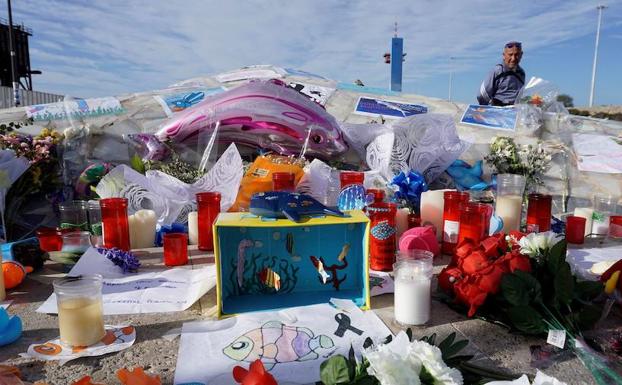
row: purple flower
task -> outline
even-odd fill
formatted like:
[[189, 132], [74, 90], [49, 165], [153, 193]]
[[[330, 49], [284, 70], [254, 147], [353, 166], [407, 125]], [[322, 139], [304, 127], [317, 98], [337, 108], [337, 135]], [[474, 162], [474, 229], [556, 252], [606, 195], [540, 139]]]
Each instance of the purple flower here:
[[123, 273], [135, 273], [141, 265], [139, 261], [133, 253], [115, 248], [108, 249], [104, 248], [97, 248], [98, 252], [106, 257], [123, 270]]

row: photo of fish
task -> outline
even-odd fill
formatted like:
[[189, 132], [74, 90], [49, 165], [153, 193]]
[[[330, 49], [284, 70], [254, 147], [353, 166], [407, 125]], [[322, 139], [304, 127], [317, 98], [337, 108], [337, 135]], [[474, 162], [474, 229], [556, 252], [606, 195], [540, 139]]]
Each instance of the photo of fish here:
[[491, 106], [469, 105], [462, 116], [461, 123], [488, 128], [509, 131], [515, 131], [517, 116], [517, 110], [513, 107], [501, 107]]
[[258, 277], [261, 283], [267, 287], [275, 289], [277, 291], [279, 291], [281, 286], [281, 279], [278, 273], [274, 272], [271, 268], [264, 268], [258, 273]]
[[228, 357], [236, 361], [252, 362], [258, 359], [262, 361], [267, 371], [271, 370], [275, 365], [280, 363], [297, 362], [318, 359], [322, 353], [324, 358], [330, 356], [334, 351], [329, 350], [335, 346], [333, 341], [328, 335], [315, 335], [311, 329], [286, 325], [279, 321], [269, 321], [260, 327], [247, 332], [230, 343], [223, 349], [223, 353]]

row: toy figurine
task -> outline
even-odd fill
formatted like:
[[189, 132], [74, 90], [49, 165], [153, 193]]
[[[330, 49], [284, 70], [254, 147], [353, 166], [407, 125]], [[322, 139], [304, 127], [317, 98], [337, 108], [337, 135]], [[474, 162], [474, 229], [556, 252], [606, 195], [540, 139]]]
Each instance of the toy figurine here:
[[300, 222], [304, 216], [330, 215], [344, 217], [344, 213], [338, 210], [329, 208], [325, 206], [310, 196], [296, 193], [280, 192], [264, 192], [255, 194], [251, 199], [250, 206], [250, 213], [261, 217], [272, 218], [287, 218], [295, 222]]

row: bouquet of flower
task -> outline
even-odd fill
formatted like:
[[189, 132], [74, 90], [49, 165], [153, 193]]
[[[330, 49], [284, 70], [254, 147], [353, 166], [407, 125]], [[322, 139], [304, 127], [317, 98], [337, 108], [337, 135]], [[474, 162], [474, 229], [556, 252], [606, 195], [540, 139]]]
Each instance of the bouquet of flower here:
[[499, 137], [494, 137], [490, 145], [490, 153], [484, 158], [488, 164], [494, 168], [497, 173], [507, 173], [524, 175], [527, 179], [527, 185], [543, 185], [542, 176], [550, 167], [552, 155], [540, 141], [537, 145], [517, 145], [512, 138], [501, 136]]
[[[9, 239], [13, 238], [14, 227], [21, 218], [21, 211], [25, 203], [29, 200], [49, 199], [60, 191], [62, 187], [62, 181], [60, 171], [60, 153], [59, 146], [63, 139], [62, 134], [52, 130], [44, 128], [38, 135], [34, 136], [17, 133], [12, 130], [5, 130], [0, 133], [0, 149], [9, 149], [15, 152], [16, 156], [25, 158], [29, 161], [30, 167], [9, 189], [6, 200], [6, 210], [7, 234]], [[36, 193], [42, 195], [35, 198]]]
[[320, 369], [321, 382], [325, 385], [421, 385], [461, 385], [465, 383], [480, 383], [484, 380], [512, 380], [518, 376], [505, 374], [495, 370], [487, 369], [469, 362], [474, 356], [459, 354], [468, 344], [468, 340], [456, 340], [456, 334], [452, 333], [440, 342], [436, 344], [436, 334], [424, 337], [418, 340], [413, 338], [412, 330], [408, 331], [399, 333], [394, 340], [390, 335], [382, 344], [375, 346], [371, 339], [367, 339], [364, 345], [363, 359], [359, 362], [355, 357], [354, 350], [350, 349], [349, 357], [338, 355], [332, 357], [322, 363]]

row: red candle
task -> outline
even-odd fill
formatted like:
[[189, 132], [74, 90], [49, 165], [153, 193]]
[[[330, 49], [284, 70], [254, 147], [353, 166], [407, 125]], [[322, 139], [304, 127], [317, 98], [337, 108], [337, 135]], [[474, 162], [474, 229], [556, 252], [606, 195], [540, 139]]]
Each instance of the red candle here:
[[220, 212], [220, 205], [221, 195], [217, 192], [204, 192], [196, 194], [198, 217], [198, 249], [206, 251], [213, 251], [213, 224], [217, 216]]
[[376, 203], [366, 208], [371, 221], [370, 228], [370, 247], [369, 256], [371, 269], [381, 271], [391, 271], [395, 261], [396, 245], [396, 224], [395, 220], [397, 208], [395, 204], [391, 203]]
[[54, 251], [60, 251], [62, 248], [62, 234], [60, 230], [56, 228], [45, 227], [41, 227], [36, 230], [36, 235], [39, 241], [39, 248], [43, 251], [47, 252]]
[[127, 210], [127, 206], [128, 202], [126, 198], [104, 198], [99, 201], [101, 210], [103, 246], [105, 248], [118, 248], [122, 250], [129, 251], [130, 249], [129, 228]]
[[167, 233], [163, 235], [163, 242], [164, 264], [167, 266], [178, 266], [187, 264], [188, 260], [188, 252], [187, 248], [188, 238], [186, 233]]
[[368, 189], [366, 191], [368, 194], [372, 194], [374, 198], [374, 203], [379, 203], [383, 202], [385, 197], [385, 193], [384, 190], [378, 189]]
[[461, 210], [458, 243], [461, 243], [464, 239], [469, 239], [476, 244], [479, 244], [484, 237], [488, 234], [487, 219], [488, 208], [485, 205], [477, 203], [468, 203], [463, 205]]
[[460, 216], [460, 209], [462, 205], [467, 203], [469, 199], [469, 194], [465, 192], [453, 191], [446, 191], [444, 194], [443, 228], [443, 235], [442, 252], [446, 254], [452, 254], [456, 246], [458, 239]]
[[272, 175], [273, 191], [294, 192], [295, 188], [295, 174], [287, 172], [274, 172]]
[[585, 234], [586, 218], [572, 215], [566, 217], [566, 240], [568, 243], [579, 244], [583, 244]]
[[532, 193], [534, 194], [529, 194], [527, 217], [526, 225], [527, 224], [527, 233], [536, 232], [545, 232], [550, 230], [551, 226], [551, 214], [552, 196], [550, 195]]
[[415, 213], [409, 213], [407, 217], [407, 221], [408, 225], [407, 224], [408, 229], [421, 226], [421, 216]]
[[610, 218], [609, 234], [611, 237], [618, 238], [622, 238], [622, 216], [618, 215], [611, 215]]
[[357, 184], [364, 185], [364, 172], [340, 171], [340, 184], [341, 190], [348, 186]]

